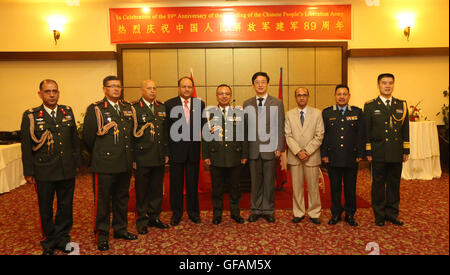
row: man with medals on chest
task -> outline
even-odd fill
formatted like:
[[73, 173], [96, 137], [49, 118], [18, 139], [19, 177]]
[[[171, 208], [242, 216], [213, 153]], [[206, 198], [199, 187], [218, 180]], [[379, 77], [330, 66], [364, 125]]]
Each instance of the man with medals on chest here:
[[237, 223], [244, 223], [244, 219], [241, 217], [239, 206], [241, 195], [239, 187], [241, 167], [247, 162], [248, 156], [248, 145], [245, 136], [245, 124], [243, 109], [230, 106], [232, 95], [231, 87], [225, 84], [220, 84], [216, 90], [216, 94], [218, 105], [210, 108], [206, 112], [208, 127], [211, 135], [203, 135], [204, 139], [202, 146], [202, 154], [204, 161], [210, 168], [212, 187], [213, 219], [212, 223], [216, 225], [221, 223], [222, 219], [223, 205], [223, 197], [224, 187], [227, 182], [230, 186], [229, 204], [231, 217]]
[[134, 160], [136, 163], [135, 180], [136, 196], [136, 207], [137, 217], [136, 226], [139, 234], [148, 234], [147, 226], [164, 229], [170, 227], [159, 219], [163, 197], [163, 182], [165, 166], [168, 162], [167, 140], [166, 117], [166, 110], [164, 104], [156, 100], [157, 90], [155, 82], [151, 80], [143, 80], [141, 87], [142, 96], [140, 100], [134, 103], [132, 107], [135, 121], [133, 134], [134, 138]]
[[[27, 110], [23, 115], [21, 127], [22, 144], [21, 145], [24, 176], [26, 181], [35, 185], [38, 199], [41, 228], [43, 235], [41, 242], [44, 255], [52, 255], [56, 248], [68, 254], [74, 248], [66, 247], [70, 240], [69, 233], [73, 224], [73, 198], [75, 185], [76, 167], [81, 166], [80, 146], [73, 112], [70, 106], [58, 105], [59, 93], [58, 85], [54, 80], [46, 79], [41, 82], [38, 93], [43, 102], [41, 106]], [[57, 209], [55, 218], [53, 214], [53, 204], [55, 193], [57, 200]]]
[[[330, 225], [334, 225], [341, 221], [341, 215], [345, 210], [345, 221], [351, 226], [357, 226], [358, 224], [354, 219], [354, 215], [356, 211], [356, 187], [358, 167], [359, 162], [365, 157], [365, 132], [366, 132], [362, 110], [358, 107], [349, 105], [350, 93], [348, 86], [340, 84], [335, 87], [335, 96], [336, 104], [324, 109], [322, 113], [325, 130], [323, 142], [321, 146], [321, 157], [323, 162], [327, 164], [327, 169], [330, 180], [330, 184], [332, 205], [331, 209], [332, 217], [328, 223]], [[342, 207], [341, 201], [342, 185], [344, 185], [345, 205]]]
[[392, 97], [394, 86], [394, 75], [390, 74], [380, 74], [378, 77], [378, 88], [381, 96], [365, 103], [364, 108], [364, 115], [366, 126], [367, 141], [366, 146], [367, 158], [372, 167], [372, 206], [375, 217], [375, 224], [378, 226], [384, 226], [386, 220], [395, 225], [401, 226], [404, 223], [398, 220], [400, 199], [400, 184], [402, 169], [402, 162], [406, 162], [408, 158], [410, 150], [409, 137], [409, 118], [407, 105], [405, 101]]
[[133, 160], [132, 144], [133, 124], [133, 115], [130, 103], [120, 99], [122, 89], [120, 79], [115, 76], [108, 76], [103, 81], [103, 90], [106, 98], [90, 105], [86, 112], [83, 129], [83, 139], [91, 153], [91, 169], [93, 174], [95, 213], [95, 230], [98, 249], [104, 251], [109, 249], [110, 212], [112, 208], [113, 215], [112, 224], [114, 232], [114, 238], [129, 240], [135, 240], [138, 236], [127, 231], [127, 216], [130, 180]]

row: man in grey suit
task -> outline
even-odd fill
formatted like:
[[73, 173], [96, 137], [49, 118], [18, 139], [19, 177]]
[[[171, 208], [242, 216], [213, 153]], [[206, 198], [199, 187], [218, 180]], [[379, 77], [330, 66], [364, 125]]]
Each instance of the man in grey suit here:
[[248, 117], [249, 164], [251, 179], [251, 214], [248, 219], [249, 222], [255, 222], [262, 216], [269, 222], [275, 222], [274, 209], [274, 184], [276, 173], [277, 160], [283, 151], [285, 146], [284, 133], [284, 118], [285, 120], [284, 107], [282, 101], [274, 97], [268, 95], [269, 77], [266, 72], [256, 72], [252, 78], [252, 85], [257, 95], [245, 101], [243, 106]]
[[308, 208], [307, 212], [311, 221], [315, 224], [320, 224], [321, 203], [318, 185], [319, 169], [321, 163], [320, 148], [324, 135], [324, 126], [321, 111], [308, 105], [309, 91], [303, 87], [299, 87], [295, 92], [295, 96], [298, 107], [289, 111], [286, 116], [285, 130], [286, 132], [286, 142], [288, 147], [287, 160], [289, 166], [292, 174], [293, 200], [294, 223], [299, 223], [304, 219], [305, 215], [304, 181], [306, 178], [308, 191]]

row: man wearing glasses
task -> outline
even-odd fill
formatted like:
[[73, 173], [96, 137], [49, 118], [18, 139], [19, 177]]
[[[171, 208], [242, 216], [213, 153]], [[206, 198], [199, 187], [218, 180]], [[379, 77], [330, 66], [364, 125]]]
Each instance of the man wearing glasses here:
[[[257, 72], [252, 77], [252, 83], [256, 96], [246, 100], [244, 104], [245, 111], [249, 107], [254, 109], [254, 119], [249, 114], [249, 164], [251, 179], [251, 214], [248, 219], [249, 222], [256, 222], [259, 218], [264, 217], [267, 221], [271, 223], [275, 222], [274, 209], [275, 204], [274, 193], [277, 159], [281, 156], [281, 152], [284, 151], [284, 107], [282, 101], [268, 94], [269, 80], [269, 76], [264, 72]], [[250, 136], [252, 132], [256, 132], [256, 139], [251, 140]]]
[[93, 173], [95, 204], [95, 230], [98, 249], [102, 251], [109, 249], [110, 210], [112, 205], [114, 238], [129, 240], [137, 240], [137, 235], [129, 233], [127, 229], [127, 211], [129, 196], [129, 189], [133, 158], [131, 143], [133, 132], [133, 118], [131, 104], [120, 99], [122, 90], [121, 83], [117, 76], [108, 76], [103, 81], [103, 90], [106, 98], [92, 104], [87, 108], [83, 129], [83, 139], [91, 153], [91, 169]]

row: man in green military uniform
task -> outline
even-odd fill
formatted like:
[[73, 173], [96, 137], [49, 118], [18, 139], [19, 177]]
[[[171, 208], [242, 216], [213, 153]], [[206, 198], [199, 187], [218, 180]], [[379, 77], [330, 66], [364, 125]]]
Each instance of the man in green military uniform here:
[[136, 195], [136, 207], [137, 217], [136, 226], [139, 234], [148, 234], [147, 226], [155, 227], [163, 229], [170, 227], [159, 219], [163, 197], [163, 182], [165, 166], [168, 161], [166, 118], [166, 110], [164, 104], [156, 100], [157, 90], [155, 82], [151, 80], [144, 80], [141, 86], [142, 98], [133, 104], [134, 123], [134, 159], [136, 163], [135, 181]]
[[393, 74], [382, 74], [378, 76], [378, 88], [380, 93], [379, 97], [366, 103], [364, 107], [364, 116], [366, 124], [367, 141], [366, 145], [367, 159], [371, 162], [372, 168], [372, 206], [375, 217], [375, 224], [378, 226], [384, 226], [385, 220], [389, 221], [393, 224], [401, 226], [404, 223], [398, 220], [400, 197], [399, 191], [402, 168], [402, 162], [407, 161], [410, 149], [409, 142], [409, 118], [407, 105], [405, 101], [392, 97], [395, 79]]
[[[73, 224], [73, 198], [75, 185], [76, 167], [81, 166], [80, 146], [73, 111], [68, 105], [58, 105], [59, 95], [60, 93], [56, 81], [47, 78], [40, 83], [38, 93], [44, 103], [40, 106], [24, 111], [21, 127], [22, 144], [21, 145], [24, 176], [26, 181], [35, 185], [38, 197], [40, 219], [43, 236], [41, 243], [44, 255], [52, 255], [55, 248], [67, 253], [71, 252], [66, 246], [70, 241], [69, 233]], [[56, 216], [53, 218], [53, 201], [56, 192], [57, 208]]]
[[131, 104], [120, 99], [122, 89], [120, 80], [115, 76], [108, 76], [103, 81], [103, 90], [106, 98], [90, 105], [87, 109], [84, 121], [83, 132], [83, 138], [91, 153], [91, 169], [93, 173], [95, 204], [95, 229], [98, 248], [101, 252], [109, 249], [110, 212], [112, 203], [114, 238], [133, 240], [137, 239], [137, 235], [127, 232], [127, 211], [129, 196], [129, 189], [133, 158], [132, 146], [133, 122], [133, 115]]
[[240, 211], [239, 206], [241, 195], [239, 188], [241, 166], [247, 162], [248, 156], [248, 145], [245, 136], [245, 132], [244, 113], [242, 108], [237, 108], [230, 106], [232, 95], [232, 89], [227, 85], [223, 84], [218, 86], [216, 93], [218, 106], [210, 108], [206, 113], [208, 124], [208, 128], [211, 134], [212, 140], [205, 140], [202, 145], [202, 154], [204, 161], [210, 168], [212, 183], [213, 224], [220, 224], [222, 219], [223, 205], [223, 189], [226, 182], [230, 183], [230, 206], [231, 218], [238, 223], [244, 223], [244, 219], [240, 215]]

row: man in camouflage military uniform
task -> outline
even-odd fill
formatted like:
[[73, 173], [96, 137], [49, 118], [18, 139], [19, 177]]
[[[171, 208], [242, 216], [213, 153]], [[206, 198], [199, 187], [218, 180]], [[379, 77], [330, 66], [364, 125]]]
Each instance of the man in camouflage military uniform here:
[[398, 220], [400, 197], [399, 193], [402, 168], [402, 162], [407, 161], [410, 149], [409, 140], [409, 118], [407, 105], [405, 101], [392, 97], [392, 93], [394, 88], [394, 75], [390, 74], [382, 74], [378, 76], [378, 88], [381, 95], [377, 98], [365, 103], [364, 110], [364, 114], [366, 125], [367, 142], [366, 146], [367, 158], [372, 163], [372, 206], [375, 217], [375, 222], [377, 226], [384, 226], [386, 220], [396, 225], [402, 226], [404, 223]]
[[[68, 105], [58, 105], [59, 93], [58, 84], [54, 80], [46, 79], [40, 83], [38, 93], [44, 103], [40, 106], [30, 109], [24, 112], [21, 125], [22, 145], [22, 160], [25, 179], [28, 183], [34, 184], [37, 191], [41, 226], [43, 237], [41, 241], [44, 255], [52, 255], [55, 248], [67, 253], [71, 252], [65, 248], [70, 241], [69, 233], [73, 224], [73, 198], [75, 185], [76, 167], [81, 166], [80, 146], [73, 111]], [[57, 199], [57, 211], [54, 219], [53, 215], [53, 203], [55, 192]]]
[[120, 99], [122, 89], [120, 80], [115, 76], [108, 76], [103, 81], [103, 90], [106, 98], [90, 105], [87, 109], [84, 121], [83, 132], [83, 138], [91, 153], [91, 169], [93, 173], [95, 204], [95, 229], [98, 249], [102, 251], [110, 249], [108, 243], [110, 224], [110, 212], [112, 203], [114, 238], [133, 240], [137, 239], [137, 235], [127, 232], [127, 211], [129, 196], [129, 189], [133, 158], [132, 146], [133, 122], [133, 115], [131, 104]]
[[242, 108], [235, 108], [230, 105], [232, 97], [232, 89], [227, 85], [223, 84], [218, 86], [216, 93], [218, 106], [213, 107], [206, 111], [208, 126], [213, 138], [212, 140], [203, 142], [202, 147], [202, 155], [205, 162], [210, 168], [212, 183], [213, 224], [220, 224], [222, 219], [223, 205], [223, 188], [227, 181], [230, 185], [230, 206], [231, 218], [238, 223], [244, 223], [244, 219], [240, 215], [239, 203], [241, 195], [239, 187], [241, 166], [247, 162], [248, 156], [248, 145], [245, 136], [244, 113]]
[[162, 223], [159, 218], [163, 199], [163, 182], [165, 166], [168, 162], [166, 118], [166, 110], [164, 104], [156, 100], [156, 85], [154, 81], [150, 80], [144, 80], [141, 86], [142, 98], [133, 104], [135, 114], [134, 147], [134, 157], [137, 167], [135, 174], [136, 202], [136, 207], [137, 217], [136, 226], [139, 234], [148, 234], [147, 226], [155, 227], [164, 229], [170, 227], [166, 224]]

